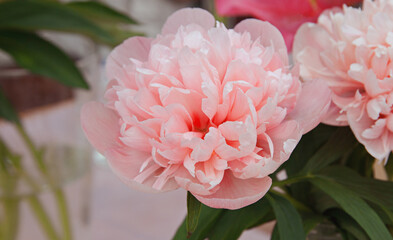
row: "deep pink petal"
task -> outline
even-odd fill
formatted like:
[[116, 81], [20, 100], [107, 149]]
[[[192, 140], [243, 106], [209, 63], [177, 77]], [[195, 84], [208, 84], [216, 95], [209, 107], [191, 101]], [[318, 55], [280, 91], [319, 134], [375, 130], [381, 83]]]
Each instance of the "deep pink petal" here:
[[180, 26], [185, 26], [189, 24], [197, 24], [201, 26], [207, 30], [214, 27], [215, 21], [214, 17], [207, 11], [202, 9], [196, 8], [186, 8], [179, 10], [172, 14], [167, 20], [162, 29], [162, 34], [173, 34], [177, 32]]
[[251, 204], [257, 201], [265, 195], [270, 188], [272, 181], [270, 177], [261, 178], [243, 179], [239, 179], [233, 176], [233, 175], [230, 171], [226, 171], [223, 179], [218, 190], [214, 193], [210, 195], [204, 195], [202, 196], [192, 192], [197, 199], [206, 205], [213, 208], [238, 209]]

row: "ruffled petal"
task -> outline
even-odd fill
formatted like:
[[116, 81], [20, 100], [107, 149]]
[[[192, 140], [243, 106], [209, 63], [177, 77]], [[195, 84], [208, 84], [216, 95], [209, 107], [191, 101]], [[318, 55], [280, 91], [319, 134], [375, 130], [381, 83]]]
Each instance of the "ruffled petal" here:
[[233, 176], [233, 175], [230, 171], [226, 171], [223, 179], [219, 186], [219, 189], [214, 193], [210, 195], [198, 195], [192, 192], [195, 197], [204, 204], [210, 207], [217, 208], [234, 209], [238, 209], [251, 204], [257, 201], [265, 195], [270, 188], [272, 181], [270, 177], [259, 178], [245, 179], [239, 179]]
[[110, 149], [104, 153], [108, 160], [109, 165], [115, 174], [126, 184], [134, 189], [146, 192], [164, 192], [173, 190], [179, 188], [178, 184], [173, 180], [175, 179], [170, 179], [159, 189], [153, 187], [157, 180], [157, 177], [162, 173], [164, 169], [157, 165], [153, 162], [148, 160], [152, 157], [150, 153], [127, 149], [122, 152], [114, 149]]

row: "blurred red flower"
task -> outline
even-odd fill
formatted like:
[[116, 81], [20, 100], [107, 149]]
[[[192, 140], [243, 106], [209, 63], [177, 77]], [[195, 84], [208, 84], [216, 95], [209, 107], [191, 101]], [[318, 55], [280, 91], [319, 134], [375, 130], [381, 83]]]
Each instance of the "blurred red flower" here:
[[268, 21], [277, 27], [283, 34], [288, 50], [291, 51], [294, 35], [302, 23], [307, 22], [315, 22], [320, 14], [326, 9], [338, 6], [339, 7], [344, 4], [351, 5], [363, 2], [360, 0], [278, 0], [216, 0], [216, 8], [219, 15], [226, 16], [251, 16], [263, 20]]

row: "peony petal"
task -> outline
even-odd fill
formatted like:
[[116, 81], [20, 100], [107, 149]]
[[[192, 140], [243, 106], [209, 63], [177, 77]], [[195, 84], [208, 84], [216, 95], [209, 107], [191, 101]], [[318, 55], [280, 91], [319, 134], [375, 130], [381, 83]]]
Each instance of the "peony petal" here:
[[151, 43], [152, 39], [143, 37], [133, 37], [126, 40], [120, 45], [115, 48], [110, 54], [107, 59], [106, 68], [106, 75], [109, 80], [115, 79], [119, 77], [125, 77], [123, 66], [127, 65], [132, 63], [130, 59], [131, 57], [140, 61], [146, 61], [148, 58]]
[[121, 146], [122, 144], [119, 139], [120, 133], [119, 117], [116, 112], [104, 106], [104, 104], [97, 102], [90, 102], [85, 104], [82, 108], [81, 113], [81, 124], [84, 131], [89, 141], [93, 146], [98, 151], [103, 154], [108, 149], [115, 148]]
[[331, 102], [329, 109], [326, 114], [322, 122], [325, 124], [329, 125], [338, 126], [347, 126], [348, 124], [347, 120], [343, 120], [346, 119], [346, 114], [340, 113], [341, 109], [337, 107], [334, 103], [335, 102]]
[[389, 131], [386, 129], [384, 133], [381, 133], [383, 137], [380, 137], [376, 139], [368, 139], [363, 136], [364, 130], [370, 129], [374, 125], [374, 121], [367, 116], [367, 114], [362, 113], [362, 109], [365, 106], [360, 106], [356, 108], [350, 108], [347, 112], [347, 116], [349, 125], [354, 134], [359, 142], [364, 145], [368, 152], [374, 157], [380, 160], [384, 159], [391, 151], [388, 146], [387, 142], [384, 142], [384, 136]]
[[[293, 149], [288, 148], [288, 144], [289, 145], [294, 147], [301, 138], [302, 134], [300, 127], [296, 121], [292, 120], [287, 121], [283, 122], [278, 126], [268, 131], [267, 133], [270, 137], [274, 147], [273, 160], [276, 162], [281, 164], [287, 160], [292, 152]], [[267, 173], [267, 175], [271, 173]]]
[[259, 38], [263, 46], [271, 46], [274, 48], [275, 52], [279, 53], [284, 64], [284, 65], [288, 65], [288, 59], [287, 48], [284, 40], [282, 35], [278, 29], [268, 22], [266, 22], [254, 19], [246, 19], [237, 24], [234, 29], [237, 32], [241, 33], [245, 32], [249, 32], [253, 41]]
[[180, 169], [177, 173], [175, 177], [175, 179], [178, 185], [183, 188], [193, 193], [194, 194], [203, 195], [207, 195], [212, 194], [212, 191], [208, 190], [207, 187], [206, 187], [195, 178], [190, 175], [188, 171], [184, 169]]
[[175, 34], [180, 26], [185, 26], [189, 24], [197, 24], [201, 26], [207, 30], [215, 26], [215, 20], [213, 16], [207, 11], [202, 9], [196, 8], [185, 8], [180, 10], [179, 10], [172, 14], [167, 20], [164, 25], [162, 29], [162, 34]]
[[313, 80], [303, 84], [302, 91], [297, 102], [295, 107], [292, 112], [289, 112], [288, 119], [292, 119], [298, 122], [303, 134], [308, 132], [319, 124], [327, 112], [329, 108], [331, 99], [331, 92], [325, 82], [321, 80]]
[[[118, 151], [111, 149], [105, 152], [105, 156], [107, 157], [109, 164], [111, 168], [118, 177], [126, 184], [134, 189], [146, 192], [164, 192], [173, 190], [178, 188], [177, 184], [173, 178], [167, 181], [161, 189], [157, 189], [153, 188], [153, 184], [157, 181], [157, 176], [162, 172], [164, 168], [159, 167], [154, 163], [150, 163], [150, 165], [144, 168], [143, 172], [140, 172], [141, 167], [143, 166], [146, 160], [151, 157], [151, 153], [142, 152], [134, 150], [130, 151], [129, 150], [125, 153], [121, 153]], [[145, 178], [142, 183], [135, 181], [135, 178], [139, 175], [149, 170], [152, 166], [154, 171]]]
[[210, 207], [215, 208], [238, 209], [251, 204], [257, 201], [265, 195], [270, 188], [272, 181], [270, 177], [261, 178], [245, 179], [239, 179], [233, 176], [233, 175], [230, 171], [226, 171], [223, 179], [219, 186], [219, 189], [215, 193], [208, 195], [199, 195], [191, 191], [191, 192], [196, 198], [204, 204]]

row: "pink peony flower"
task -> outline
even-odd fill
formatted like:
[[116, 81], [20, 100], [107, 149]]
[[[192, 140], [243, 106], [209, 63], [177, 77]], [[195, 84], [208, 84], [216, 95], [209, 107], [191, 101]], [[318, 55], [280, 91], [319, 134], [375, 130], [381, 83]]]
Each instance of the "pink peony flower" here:
[[344, 7], [342, 11], [327, 11], [319, 17], [317, 24], [304, 24], [296, 34], [294, 46], [294, 56], [301, 65], [300, 74], [306, 81], [317, 78], [325, 80], [333, 91], [332, 104], [329, 117], [325, 122], [335, 125], [349, 125], [357, 138], [375, 158], [382, 159], [388, 156], [393, 147], [393, 62], [393, 0], [379, 0], [375, 1], [365, 0], [362, 10], [349, 7]]
[[218, 14], [225, 16], [252, 16], [262, 20], [268, 21], [278, 28], [283, 35], [288, 48], [290, 51], [292, 48], [292, 42], [297, 29], [305, 22], [315, 22], [320, 14], [326, 9], [338, 6], [342, 6], [344, 3], [350, 5], [362, 2], [362, 0], [278, 0], [216, 0], [216, 7]]
[[199, 200], [210, 207], [236, 209], [254, 203], [268, 191], [272, 182], [268, 175], [274, 172], [289, 156], [303, 134], [317, 125], [328, 108], [331, 94], [327, 86], [316, 81], [302, 85], [296, 72], [289, 72], [288, 59], [285, 43], [278, 30], [268, 23], [257, 20], [244, 20], [231, 31], [219, 22], [215, 28], [215, 19], [210, 13], [200, 9], [182, 9], [170, 16], [157, 39], [138, 37], [130, 38], [113, 50], [107, 61], [107, 77], [111, 80], [106, 93], [107, 105], [95, 102], [88, 103], [83, 107], [81, 119], [83, 128], [92, 145], [107, 158], [115, 173], [127, 184], [141, 190], [156, 192], [173, 190], [180, 187], [189, 191]]

